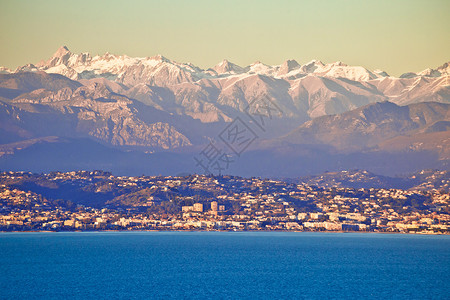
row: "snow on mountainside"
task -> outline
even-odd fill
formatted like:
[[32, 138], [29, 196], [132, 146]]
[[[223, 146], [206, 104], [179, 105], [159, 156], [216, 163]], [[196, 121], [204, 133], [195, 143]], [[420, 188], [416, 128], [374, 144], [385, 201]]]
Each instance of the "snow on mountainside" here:
[[11, 73], [11, 70], [5, 67], [0, 67], [0, 74], [7, 74]]
[[58, 49], [54, 55], [49, 60], [40, 62], [35, 66], [39, 69], [51, 73], [58, 73], [75, 80], [102, 77], [128, 85], [132, 85], [144, 81], [155, 85], [164, 86], [170, 84], [174, 84], [186, 81], [194, 81], [198, 79], [194, 76], [201, 74], [201, 70], [189, 64], [178, 64], [160, 55], [152, 57], [140, 58], [133, 58], [125, 55], [119, 56], [107, 53], [101, 56], [92, 56], [88, 53], [75, 54], [71, 52], [65, 46]]
[[[156, 85], [161, 85], [195, 81], [205, 78], [218, 77], [225, 74], [232, 75], [244, 73], [264, 75], [275, 77], [298, 76], [312, 74], [336, 78], [340, 77], [358, 81], [374, 79], [382, 76], [369, 71], [362, 67], [349, 66], [340, 62], [325, 64], [319, 61], [313, 61], [301, 67], [295, 60], [287, 60], [282, 65], [270, 66], [260, 62], [256, 62], [244, 68], [225, 60], [212, 68], [216, 72], [217, 76], [206, 70], [201, 69], [188, 63], [177, 63], [159, 55], [152, 57], [134, 58], [123, 55], [119, 56], [107, 53], [101, 56], [92, 56], [88, 53], [74, 54], [64, 46], [59, 48], [49, 60], [41, 62], [35, 65], [25, 66], [16, 71], [32, 70], [34, 68], [48, 72], [61, 74], [75, 80], [96, 77], [103, 77], [127, 84], [134, 84], [136, 79], [140, 79], [141, 83], [145, 81], [157, 83]], [[161, 80], [158, 76], [166, 76], [166, 80]]]
[[365, 81], [385, 76], [381, 72], [377, 74], [359, 66], [349, 66], [341, 62], [338, 62], [327, 64], [322, 63], [321, 61], [314, 60], [298, 68], [296, 71], [288, 73], [287, 76], [301, 76], [306, 74], [310, 74], [318, 76], [337, 78], [344, 78], [355, 81]]
[[[450, 103], [449, 67], [448, 63], [436, 69], [428, 69], [418, 73], [408, 73], [399, 78], [392, 77], [382, 70], [371, 71], [359, 66], [350, 66], [340, 62], [326, 64], [317, 60], [313, 60], [303, 65], [294, 60], [287, 60], [280, 65], [270, 66], [258, 61], [244, 68], [226, 60], [209, 69], [205, 70], [188, 63], [178, 63], [160, 55], [143, 58], [109, 54], [92, 56], [88, 53], [74, 54], [66, 47], [60, 47], [50, 59], [18, 68], [12, 74], [19, 74], [25, 72], [41, 72], [61, 74], [84, 85], [95, 82], [104, 84], [113, 92], [139, 101], [147, 105], [171, 114], [186, 115], [205, 123], [211, 123], [224, 121], [229, 122], [238, 115], [245, 113], [245, 109], [256, 100], [263, 98], [269, 99], [278, 106], [283, 113], [281, 118], [301, 123], [310, 118], [345, 112], [374, 102], [389, 101], [402, 105], [430, 101]], [[0, 73], [11, 73], [7, 68], [1, 68]], [[7, 90], [9, 97], [18, 93]]]
[[448, 62], [435, 69], [428, 68], [420, 72], [416, 73], [407, 73], [401, 76], [410, 77], [416, 77], [420, 76], [433, 77], [450, 76], [450, 63]]
[[242, 73], [244, 72], [244, 68], [241, 67], [233, 63], [232, 63], [225, 59], [220, 63], [215, 66], [214, 66], [213, 70], [217, 72], [217, 74], [237, 74]]

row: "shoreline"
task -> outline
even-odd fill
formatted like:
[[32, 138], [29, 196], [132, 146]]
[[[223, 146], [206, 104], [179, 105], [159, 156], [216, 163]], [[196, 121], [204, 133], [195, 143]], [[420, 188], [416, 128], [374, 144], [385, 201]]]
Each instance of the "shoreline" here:
[[385, 232], [363, 231], [309, 231], [267, 230], [75, 230], [71, 231], [67, 230], [61, 231], [37, 230], [26, 230], [22, 231], [0, 231], [0, 234], [17, 233], [119, 233], [130, 232], [128, 233], [137, 232], [175, 232], [180, 233], [187, 232], [185, 233], [202, 232], [239, 233], [305, 233], [343, 233], [376, 234], [384, 234], [407, 235], [427, 235], [434, 236], [432, 235], [450, 236], [450, 234], [446, 233], [424, 233], [394, 232]]

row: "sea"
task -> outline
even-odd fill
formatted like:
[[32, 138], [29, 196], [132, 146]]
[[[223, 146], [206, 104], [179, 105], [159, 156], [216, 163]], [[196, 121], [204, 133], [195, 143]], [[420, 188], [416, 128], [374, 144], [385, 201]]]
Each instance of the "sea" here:
[[450, 299], [450, 236], [433, 235], [354, 233], [221, 232], [36, 232], [23, 233], [0, 233], [0, 299]]

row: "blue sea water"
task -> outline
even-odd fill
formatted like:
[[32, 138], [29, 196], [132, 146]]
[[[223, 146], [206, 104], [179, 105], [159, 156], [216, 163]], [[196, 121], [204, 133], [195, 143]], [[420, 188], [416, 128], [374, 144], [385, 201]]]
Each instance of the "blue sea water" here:
[[238, 232], [80, 232], [76, 233], [0, 233], [0, 299], [450, 299], [450, 236], [401, 235], [397, 234]]

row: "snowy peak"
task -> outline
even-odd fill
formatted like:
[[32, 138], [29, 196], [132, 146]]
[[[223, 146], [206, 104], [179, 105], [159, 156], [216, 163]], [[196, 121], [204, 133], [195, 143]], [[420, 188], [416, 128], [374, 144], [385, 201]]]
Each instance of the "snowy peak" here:
[[450, 67], [449, 62], [446, 63], [436, 69], [433, 69], [429, 68], [424, 70], [424, 71], [417, 73], [417, 75], [422, 76], [433, 77], [448, 76], [450, 73]]
[[229, 60], [224, 59], [222, 62], [213, 67], [213, 70], [217, 72], [219, 74], [223, 74], [227, 73], [232, 74], [239, 74], [244, 72], [244, 69], [241, 67], [235, 64], [228, 61]]
[[[16, 72], [27, 71], [41, 71], [60, 74], [75, 80], [98, 78], [104, 78], [130, 87], [135, 85], [142, 84], [165, 87], [176, 84], [187, 83], [197, 83], [203, 80], [222, 80], [229, 77], [250, 77], [257, 74], [287, 81], [293, 81], [308, 76], [346, 79], [359, 82], [363, 82], [390, 77], [386, 72], [378, 70], [370, 71], [360, 66], [351, 66], [339, 61], [326, 64], [318, 60], [313, 60], [303, 65], [294, 60], [286, 60], [280, 65], [271, 66], [258, 61], [244, 68], [225, 59], [211, 69], [205, 70], [189, 63], [179, 63], [160, 55], [149, 57], [130, 57], [126, 55], [117, 55], [109, 53], [93, 56], [88, 53], [73, 54], [66, 46], [61, 46], [51, 58], [35, 65], [31, 64], [17, 68]], [[450, 73], [449, 62], [436, 69], [428, 69], [418, 73], [409, 73], [402, 75], [402, 79], [421, 77], [437, 77], [446, 76]], [[8, 69], [2, 68], [0, 73], [9, 73]]]
[[446, 62], [441, 66], [435, 69], [428, 68], [422, 71], [417, 73], [411, 72], [405, 73], [400, 76], [400, 78], [414, 78], [419, 76], [430, 77], [437, 77], [446, 76], [450, 75], [450, 62]]
[[286, 60], [280, 67], [278, 72], [277, 74], [278, 76], [285, 75], [295, 70], [300, 68], [300, 64], [298, 64], [298, 62], [294, 60]]
[[26, 65], [19, 67], [15, 70], [15, 73], [24, 72], [36, 72], [40, 70], [34, 65], [32, 64], [26, 64]]
[[102, 59], [106, 61], [109, 61], [118, 59], [119, 57], [115, 55], [108, 52], [107, 52], [102, 56], [101, 57]]
[[386, 72], [382, 70], [378, 69], [374, 70], [373, 73], [377, 75], [379, 77], [389, 77], [389, 74]]
[[[143, 83], [147, 84], [164, 83], [164, 85], [176, 83], [196, 81], [205, 78], [229, 76], [239, 74], [245, 74], [252, 75], [256, 74], [281, 78], [300, 78], [309, 74], [320, 76], [338, 78], [345, 78], [356, 81], [365, 81], [387, 76], [386, 72], [371, 72], [360, 66], [349, 66], [339, 61], [334, 63], [326, 64], [318, 60], [313, 60], [302, 66], [296, 60], [286, 60], [283, 64], [276, 66], [270, 66], [258, 61], [245, 68], [239, 66], [225, 59], [211, 70], [204, 70], [188, 63], [177, 63], [161, 55], [143, 58], [113, 55], [107, 52], [103, 55], [93, 57], [88, 53], [74, 54], [65, 46], [61, 46], [49, 60], [40, 62], [35, 68], [51, 73], [61, 74], [75, 80], [102, 77], [128, 85]], [[436, 75], [442, 71], [434, 71]], [[22, 67], [29, 70], [29, 67]]]
[[420, 76], [433, 77], [440, 77], [442, 73], [437, 70], [429, 68], [428, 68], [424, 70], [416, 74], [416, 75]]
[[247, 69], [248, 69], [248, 74], [270, 75], [268, 76], [272, 75], [273, 71], [274, 71], [274, 67], [267, 65], [259, 61], [257, 61], [255, 62], [246, 68]]
[[7, 74], [11, 73], [11, 70], [8, 68], [4, 67], [0, 67], [0, 74]]
[[325, 66], [321, 74], [321, 75], [331, 77], [340, 78], [344, 78], [356, 81], [367, 81], [372, 79], [376, 79], [378, 76], [364, 68], [359, 66], [349, 66], [340, 62], [336, 62], [338, 63], [329, 64]]
[[442, 73], [445, 73], [445, 75], [449, 75], [450, 71], [450, 62], [447, 62], [445, 63], [441, 66], [436, 69]]
[[313, 73], [317, 70], [319, 69], [320, 70], [325, 66], [321, 61], [317, 60], [313, 60], [309, 62], [300, 67], [302, 72], [307, 74], [309, 73]]
[[380, 76], [378, 73], [372, 72], [360, 66], [350, 66], [340, 61], [328, 64], [324, 64], [323, 62], [317, 60], [313, 60], [300, 67], [297, 73], [300, 74], [308, 75], [308, 74], [325, 77], [340, 78], [344, 78], [349, 79], [355, 81], [366, 81], [374, 79], [381, 77], [387, 76], [387, 73], [380, 71]]
[[348, 67], [348, 65], [343, 63], [344, 62], [338, 61], [334, 63], [333, 62], [332, 66], [343, 67]]
[[75, 54], [70, 52], [67, 47], [64, 46], [59, 48], [56, 52], [49, 60], [40, 62], [37, 66], [38, 69], [50, 73], [58, 73], [75, 80], [95, 78], [106, 78], [123, 84], [132, 85], [142, 83], [166, 86], [171, 84], [175, 84], [194, 81], [202, 77], [202, 70], [189, 64], [181, 64], [170, 60], [161, 55], [143, 58], [137, 57], [131, 57], [124, 55], [115, 55], [108, 52], [102, 55], [98, 55], [93, 57], [88, 53]]
[[153, 56], [147, 59], [150, 60], [151, 60], [159, 62], [163, 62], [170, 63], [171, 61], [162, 55], [160, 54]]
[[67, 65], [70, 58], [73, 55], [66, 46], [60, 46], [54, 54], [49, 60], [39, 62], [36, 66], [44, 69], [54, 67], [60, 65]]
[[56, 58], [60, 58], [64, 56], [64, 55], [71, 54], [70, 50], [65, 46], [61, 46], [54, 54], [53, 57]]

